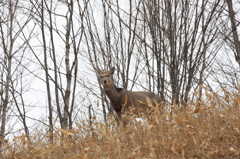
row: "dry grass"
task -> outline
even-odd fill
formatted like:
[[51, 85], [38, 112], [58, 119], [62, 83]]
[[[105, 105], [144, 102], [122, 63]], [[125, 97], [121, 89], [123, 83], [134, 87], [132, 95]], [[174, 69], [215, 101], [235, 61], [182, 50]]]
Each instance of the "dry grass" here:
[[[61, 129], [56, 129], [54, 136], [54, 141], [50, 143], [48, 136], [39, 134], [31, 136], [31, 145], [24, 135], [15, 137], [14, 141], [5, 143], [6, 147], [4, 157], [22, 159], [33, 158], [70, 159], [78, 158], [82, 159], [86, 158], [93, 159], [110, 158], [108, 159], [149, 158], [194, 158], [198, 159], [205, 158], [240, 158], [240, 101], [239, 94], [230, 94], [228, 91], [228, 95], [224, 99], [217, 97], [212, 94], [208, 94], [204, 103], [193, 103], [186, 106], [184, 110], [175, 110], [170, 119], [166, 120], [165, 116], [170, 116], [166, 111], [163, 115], [158, 114], [154, 116], [155, 120], [152, 124], [145, 124], [140, 121], [136, 121], [124, 128], [120, 127], [109, 130], [104, 124], [96, 123], [91, 126], [85, 127], [79, 124], [78, 129], [66, 131]], [[199, 104], [201, 105], [199, 109], [191, 109]]]

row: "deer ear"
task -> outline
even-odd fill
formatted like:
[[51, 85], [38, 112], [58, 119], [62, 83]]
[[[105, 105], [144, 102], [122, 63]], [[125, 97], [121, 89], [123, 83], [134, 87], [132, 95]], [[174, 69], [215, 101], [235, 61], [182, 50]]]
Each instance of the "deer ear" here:
[[96, 68], [97, 73], [97, 76], [99, 76], [102, 71], [103, 70], [97, 69]]
[[111, 73], [112, 74], [113, 74], [115, 70], [115, 67], [113, 67], [110, 69]]

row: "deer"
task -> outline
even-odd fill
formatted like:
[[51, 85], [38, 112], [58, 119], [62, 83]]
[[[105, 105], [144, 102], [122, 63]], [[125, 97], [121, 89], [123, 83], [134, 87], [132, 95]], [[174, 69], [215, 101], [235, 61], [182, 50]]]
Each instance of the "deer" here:
[[104, 91], [107, 97], [109, 98], [111, 107], [112, 107], [116, 115], [116, 119], [118, 122], [121, 121], [124, 123], [122, 120], [122, 115], [125, 113], [132, 115], [134, 115], [139, 118], [141, 114], [150, 115], [153, 110], [154, 106], [158, 106], [164, 101], [158, 96], [153, 92], [141, 91], [130, 91], [126, 89], [122, 88], [118, 88], [114, 83], [113, 78], [113, 76], [115, 69], [114, 67], [109, 68], [110, 64], [110, 61], [106, 69], [102, 71], [96, 64], [97, 74], [97, 75]]

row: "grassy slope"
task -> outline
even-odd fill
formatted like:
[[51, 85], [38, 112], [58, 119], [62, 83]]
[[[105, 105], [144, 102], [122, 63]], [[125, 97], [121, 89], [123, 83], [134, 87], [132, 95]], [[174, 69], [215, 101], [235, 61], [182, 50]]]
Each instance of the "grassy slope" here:
[[48, 136], [39, 134], [31, 136], [31, 145], [26, 139], [25, 135], [16, 137], [12, 143], [6, 141], [4, 158], [20, 158], [24, 159], [29, 158], [82, 158], [90, 158], [88, 159], [99, 158], [121, 159], [128, 158], [203, 158], [240, 158], [240, 99], [238, 94], [230, 94], [224, 99], [216, 97], [212, 94], [208, 94], [205, 103], [201, 103], [200, 109], [191, 110], [191, 106], [195, 106], [200, 103], [194, 103], [185, 107], [183, 111], [175, 110], [170, 120], [166, 121], [165, 116], [169, 115], [166, 113], [156, 115], [154, 124], [144, 124], [140, 121], [136, 121], [124, 128], [120, 127], [113, 130], [107, 130], [105, 125], [100, 123], [94, 124], [90, 130], [90, 125], [87, 127], [80, 126], [74, 130], [68, 131], [57, 129], [54, 135], [54, 142], [49, 142]]

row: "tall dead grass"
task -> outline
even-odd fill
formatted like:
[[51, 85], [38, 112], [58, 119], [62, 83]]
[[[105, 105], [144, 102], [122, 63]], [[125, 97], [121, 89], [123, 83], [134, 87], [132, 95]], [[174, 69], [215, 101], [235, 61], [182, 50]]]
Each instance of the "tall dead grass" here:
[[68, 131], [55, 128], [54, 141], [49, 141], [49, 136], [38, 133], [31, 136], [29, 142], [24, 135], [15, 137], [12, 141], [5, 141], [5, 147], [3, 157], [7, 158], [28, 159], [26, 158], [63, 159], [96, 159], [107, 158], [111, 159], [148, 158], [198, 158], [240, 158], [240, 101], [239, 94], [226, 92], [224, 98], [218, 97], [211, 93], [206, 94], [206, 99], [200, 103], [198, 102], [189, 104], [180, 111], [177, 106], [173, 107], [173, 114], [171, 115], [166, 111], [163, 113], [156, 113], [153, 118], [151, 124], [141, 121], [136, 121], [131, 117], [129, 117], [133, 123], [125, 127], [115, 127], [110, 129], [104, 124], [100, 123], [96, 123], [86, 126], [79, 124], [77, 128]]

